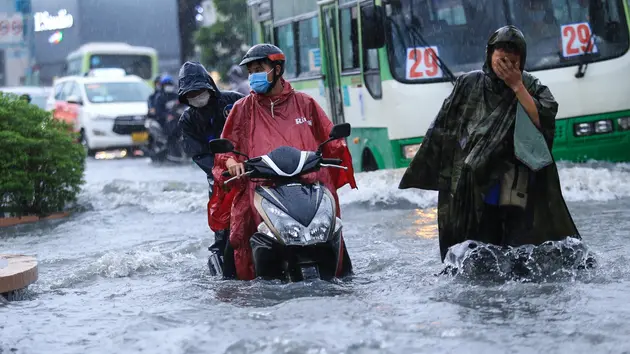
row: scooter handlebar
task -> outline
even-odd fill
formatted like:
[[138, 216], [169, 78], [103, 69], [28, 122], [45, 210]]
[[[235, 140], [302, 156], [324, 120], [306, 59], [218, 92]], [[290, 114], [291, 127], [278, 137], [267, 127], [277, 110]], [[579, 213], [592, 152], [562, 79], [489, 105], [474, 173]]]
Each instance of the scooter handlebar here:
[[328, 165], [340, 165], [342, 164], [342, 160], [341, 159], [331, 158], [322, 158], [321, 164]]

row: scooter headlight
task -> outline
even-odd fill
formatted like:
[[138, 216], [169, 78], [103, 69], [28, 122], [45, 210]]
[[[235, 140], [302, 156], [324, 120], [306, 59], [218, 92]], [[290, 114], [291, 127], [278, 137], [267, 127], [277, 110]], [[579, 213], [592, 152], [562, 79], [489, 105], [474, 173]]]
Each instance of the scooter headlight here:
[[[262, 200], [262, 207], [273, 226], [278, 233], [275, 236], [280, 239], [287, 245], [305, 245], [326, 242], [329, 236], [331, 227], [333, 226], [333, 205], [329, 196], [324, 194], [319, 208], [309, 226], [305, 227], [290, 216], [265, 199]], [[260, 224], [258, 230], [267, 230]]]

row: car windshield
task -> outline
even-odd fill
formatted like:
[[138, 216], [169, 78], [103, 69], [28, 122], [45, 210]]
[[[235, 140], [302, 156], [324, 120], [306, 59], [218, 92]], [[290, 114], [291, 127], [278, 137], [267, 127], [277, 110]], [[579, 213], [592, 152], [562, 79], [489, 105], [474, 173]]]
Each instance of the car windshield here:
[[[388, 47], [391, 67], [395, 78], [403, 82], [422, 82], [428, 79], [445, 79], [431, 51], [436, 52], [454, 74], [458, 74], [479, 69], [483, 66], [486, 44], [489, 36], [497, 29], [507, 24], [513, 24], [520, 28], [526, 37], [528, 48], [526, 70], [533, 71], [563, 66], [578, 65], [583, 59], [585, 51], [590, 54], [589, 59], [594, 61], [611, 59], [620, 56], [628, 50], [628, 31], [622, 0], [400, 0], [392, 2], [388, 25], [390, 38]], [[589, 39], [593, 43], [592, 50], [588, 48]]]
[[150, 87], [142, 82], [109, 82], [105, 83], [93, 83], [85, 84], [85, 88], [88, 100], [93, 103], [113, 103], [136, 102], [146, 102], [151, 93]]
[[90, 57], [90, 69], [107, 68], [119, 68], [124, 69], [127, 74], [132, 75], [136, 75], [144, 79], [151, 79], [152, 75], [152, 61], [150, 56], [146, 55], [133, 55], [111, 54], [95, 54]]

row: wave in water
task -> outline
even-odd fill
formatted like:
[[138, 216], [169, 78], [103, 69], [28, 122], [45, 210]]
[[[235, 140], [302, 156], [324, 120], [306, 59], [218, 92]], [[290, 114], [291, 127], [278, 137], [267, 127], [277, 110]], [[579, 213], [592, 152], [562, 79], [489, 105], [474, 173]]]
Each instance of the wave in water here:
[[[205, 210], [208, 200], [207, 183], [200, 177], [199, 182], [164, 180], [135, 181], [130, 179], [101, 180], [86, 183], [78, 203], [98, 210], [134, 206], [153, 214], [170, 213], [181, 213]], [[564, 196], [568, 202], [607, 201], [630, 196], [630, 185], [626, 181], [630, 180], [630, 169], [627, 164], [603, 166], [595, 165], [560, 165], [559, 172]], [[398, 185], [405, 169], [398, 169], [356, 174], [358, 190], [351, 190], [347, 185], [339, 191], [341, 203], [345, 205], [355, 204], [382, 205], [392, 205], [409, 204], [420, 209], [437, 205], [437, 192], [412, 189], [399, 190]], [[173, 173], [167, 177], [174, 178]]]
[[528, 245], [517, 247], [501, 247], [476, 241], [465, 241], [449, 248], [445, 258], [446, 267], [442, 274], [459, 275], [477, 280], [489, 280], [500, 281], [504, 280], [537, 281], [576, 276], [577, 270], [592, 269], [597, 265], [594, 255], [582, 241], [575, 238], [567, 238], [561, 241], [548, 241], [538, 246]]
[[129, 277], [139, 273], [158, 271], [171, 268], [175, 265], [181, 264], [189, 260], [197, 261], [197, 259], [193, 254], [185, 252], [166, 252], [157, 248], [131, 251], [127, 252], [108, 252], [97, 258], [81, 265], [65, 276], [55, 280], [49, 285], [51, 289], [67, 288], [99, 276], [107, 278], [120, 278]]

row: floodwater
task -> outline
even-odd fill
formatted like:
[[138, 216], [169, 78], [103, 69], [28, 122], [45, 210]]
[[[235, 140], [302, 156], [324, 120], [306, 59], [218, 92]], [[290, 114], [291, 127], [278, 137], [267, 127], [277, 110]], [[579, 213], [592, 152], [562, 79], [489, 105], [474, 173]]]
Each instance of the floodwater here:
[[313, 353], [625, 353], [630, 353], [630, 236], [628, 232], [630, 203], [630, 166], [589, 164], [580, 166], [562, 165], [560, 171], [564, 194], [585, 242], [598, 260], [598, 268], [528, 282], [510, 281], [487, 282], [467, 277], [435, 277], [444, 266], [439, 262], [434, 192], [396, 190], [402, 171], [383, 171], [358, 175], [359, 191], [342, 190], [341, 195], [346, 240], [356, 273], [353, 278], [335, 283], [285, 284], [255, 280], [247, 282], [217, 280], [207, 275], [206, 250], [211, 238], [206, 221], [207, 186], [203, 173], [194, 166], [158, 167], [141, 158], [115, 161], [88, 161], [86, 184], [79, 201], [82, 211], [67, 219], [0, 230], [0, 251], [36, 255], [40, 263], [40, 279], [29, 289], [28, 300], [0, 304], [0, 353]]

